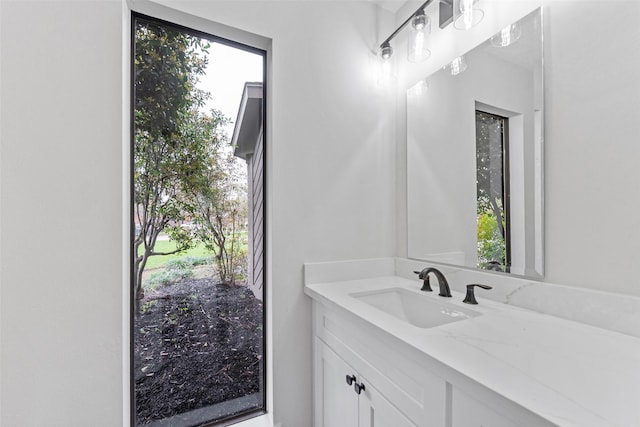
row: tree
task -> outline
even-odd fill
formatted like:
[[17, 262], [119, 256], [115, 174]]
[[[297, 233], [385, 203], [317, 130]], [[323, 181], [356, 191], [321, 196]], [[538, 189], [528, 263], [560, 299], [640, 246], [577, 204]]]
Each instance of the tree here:
[[246, 246], [241, 238], [241, 231], [247, 221], [247, 195], [246, 180], [238, 159], [233, 154], [226, 138], [216, 130], [222, 124], [226, 124], [227, 120], [221, 113], [213, 110], [210, 116], [200, 118], [200, 130], [210, 141], [206, 170], [200, 176], [200, 185], [193, 186], [188, 198], [189, 213], [193, 221], [193, 234], [197, 240], [203, 242], [206, 248], [213, 252], [216, 266], [221, 282], [234, 285], [243, 276], [240, 267], [246, 264]]
[[[192, 244], [191, 233], [182, 227], [184, 212], [189, 210], [179, 195], [192, 192], [192, 187], [200, 183], [199, 176], [206, 168], [207, 150], [207, 141], [201, 138], [194, 138], [193, 131], [197, 126], [197, 112], [209, 95], [195, 87], [199, 77], [204, 74], [207, 62], [206, 54], [209, 46], [206, 41], [155, 23], [138, 20], [136, 24], [134, 62], [134, 213], [136, 220], [133, 254], [135, 275], [134, 285], [136, 301], [143, 298], [142, 275], [149, 257], [174, 253], [187, 249]], [[174, 251], [163, 253], [155, 252], [154, 248], [159, 235], [164, 230], [177, 245]]]
[[477, 170], [478, 212], [493, 211], [493, 215], [498, 219], [498, 228], [504, 238], [504, 191], [502, 132], [502, 122], [487, 114], [477, 114], [476, 125], [477, 148], [476, 152]]

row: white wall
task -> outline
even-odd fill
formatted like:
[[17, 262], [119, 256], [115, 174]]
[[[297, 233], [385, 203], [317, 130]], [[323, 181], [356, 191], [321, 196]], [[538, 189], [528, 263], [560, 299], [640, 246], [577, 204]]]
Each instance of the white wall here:
[[1, 426], [5, 427], [56, 426], [118, 426], [122, 419], [122, 351], [122, 259], [123, 176], [122, 141], [122, 5], [116, 1], [79, 2], [75, 1], [4, 1], [0, 3], [1, 58], [0, 195], [2, 202], [0, 213], [0, 278], [1, 292], [0, 323]]
[[[0, 420], [3, 426], [120, 426], [123, 407], [122, 329], [123, 213], [123, 167], [122, 114], [128, 112], [127, 100], [122, 99], [123, 36], [128, 34], [120, 1], [2, 1], [2, 144], [0, 229], [2, 233], [1, 254], [2, 339]], [[257, 2], [193, 1], [172, 3], [179, 9], [273, 39], [269, 100], [272, 113], [267, 124], [269, 167], [267, 179], [270, 231], [269, 256], [273, 345], [274, 419], [285, 427], [305, 427], [311, 425], [311, 316], [309, 299], [303, 295], [302, 262], [395, 256], [394, 142], [392, 105], [372, 79], [377, 39], [378, 8], [370, 2]]]
[[[488, 30], [479, 27], [467, 34], [442, 31], [437, 34], [439, 45], [450, 55], [463, 52], [470, 36], [481, 41], [522, 10], [542, 3], [545, 7], [545, 76], [545, 240], [545, 281], [640, 296], [640, 180], [638, 165], [640, 157], [640, 102], [640, 84], [637, 78], [640, 73], [640, 27], [636, 22], [640, 14], [640, 3], [633, 1], [554, 1], [484, 2], [487, 20], [491, 18], [493, 10], [498, 16], [487, 24]], [[407, 255], [406, 208], [406, 145], [399, 144], [397, 175], [399, 197], [397, 251], [399, 256]], [[443, 64], [443, 55], [435, 54], [431, 65], [407, 67], [403, 70], [405, 88]], [[397, 141], [407, 140], [401, 125], [405, 121], [406, 111], [399, 108], [397, 119]]]
[[553, 4], [550, 11], [548, 36], [555, 42], [548, 44], [545, 82], [546, 128], [545, 144], [546, 218], [546, 268], [548, 281], [606, 290], [640, 296], [640, 180], [638, 164], [640, 157], [640, 83], [638, 79], [640, 72], [640, 26], [636, 23], [640, 13], [640, 3], [633, 1], [615, 2], [614, 8], [609, 1]]

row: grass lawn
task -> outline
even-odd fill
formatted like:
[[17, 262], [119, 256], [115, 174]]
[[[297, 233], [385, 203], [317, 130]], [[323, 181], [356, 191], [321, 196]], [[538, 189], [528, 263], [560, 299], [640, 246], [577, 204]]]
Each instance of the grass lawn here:
[[[211, 256], [211, 252], [206, 249], [202, 243], [199, 243], [198, 245], [186, 251], [181, 253], [163, 256], [151, 256], [148, 260], [145, 269], [146, 270], [162, 267], [169, 261], [173, 259], [185, 256], [199, 257], [206, 256]], [[174, 242], [169, 240], [157, 240], [154, 250], [158, 252], [167, 252], [175, 250], [176, 246]]]

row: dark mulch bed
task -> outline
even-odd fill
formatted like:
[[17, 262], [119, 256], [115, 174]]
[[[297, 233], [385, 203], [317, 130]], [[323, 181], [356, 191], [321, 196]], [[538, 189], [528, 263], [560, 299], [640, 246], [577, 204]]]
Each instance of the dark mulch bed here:
[[137, 318], [135, 326], [134, 368], [137, 424], [141, 425], [195, 409], [259, 392], [262, 374], [263, 305], [246, 287], [215, 284], [212, 279], [189, 279], [165, 288], [143, 300], [141, 312]]

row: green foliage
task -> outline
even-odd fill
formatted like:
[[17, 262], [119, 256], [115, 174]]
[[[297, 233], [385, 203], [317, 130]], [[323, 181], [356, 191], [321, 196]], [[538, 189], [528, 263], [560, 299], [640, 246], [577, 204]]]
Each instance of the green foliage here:
[[[174, 313], [170, 313], [164, 317], [162, 321], [162, 323], [170, 325], [177, 325], [178, 323], [178, 315]], [[177, 337], [175, 337], [171, 339], [171, 343], [177, 342]]]
[[195, 107], [201, 106], [206, 98], [206, 94], [196, 89], [199, 76], [204, 74], [207, 63], [208, 42], [157, 23], [138, 20], [136, 24], [134, 61], [135, 83], [135, 120], [137, 130], [149, 136], [152, 141], [163, 139], [167, 141], [174, 140], [181, 132], [182, 121], [187, 113]]
[[169, 261], [166, 265], [166, 270], [183, 270], [190, 269], [191, 265], [190, 264], [184, 257], [179, 257], [181, 258], [176, 258]]
[[144, 303], [141, 308], [141, 312], [144, 313], [149, 310], [153, 307], [157, 305], [158, 301], [159, 300], [149, 300]]
[[193, 267], [210, 264], [213, 264], [213, 258], [205, 256], [196, 257], [188, 256], [183, 256], [181, 257], [173, 258], [166, 263], [164, 270], [152, 273], [147, 281], [147, 286], [154, 290], [161, 286], [167, 286], [175, 284], [180, 281], [194, 276]]
[[245, 225], [247, 221], [247, 192], [243, 166], [226, 145], [213, 146], [205, 173], [200, 176], [203, 184], [198, 187], [199, 191], [190, 194], [190, 214], [194, 224], [193, 232], [196, 239], [202, 242], [208, 250], [212, 251], [214, 255], [214, 260], [221, 282], [233, 284], [246, 279], [247, 238]]
[[[151, 257], [147, 260], [146, 267], [147, 270], [161, 267], [165, 267], [168, 262], [176, 258], [191, 257], [202, 259], [210, 259], [212, 264], [212, 252], [205, 248], [201, 242], [194, 242], [195, 244], [185, 251], [177, 253], [172, 253], [177, 248], [175, 242], [168, 240], [157, 240], [154, 248], [154, 252], [159, 253], [171, 253], [170, 255], [156, 256]], [[144, 248], [139, 248], [141, 254]]]
[[[159, 24], [137, 20], [135, 32], [134, 67], [134, 201], [137, 228], [134, 243], [137, 300], [142, 297], [142, 274], [150, 257], [169, 256], [184, 253], [201, 241], [206, 249], [214, 253], [214, 261], [223, 282], [233, 283], [246, 277], [246, 265], [247, 248], [245, 232], [242, 228], [247, 221], [246, 191], [241, 163], [234, 155], [222, 130], [229, 120], [220, 112], [213, 110], [206, 114], [201, 111], [209, 94], [197, 89], [198, 79], [205, 73], [209, 45], [206, 41]], [[192, 273], [193, 261], [180, 258], [169, 262], [165, 271], [152, 274], [148, 283], [155, 287], [177, 282]], [[158, 240], [159, 233], [166, 233], [174, 246], [161, 249]], [[188, 226], [184, 224], [187, 217], [194, 224]]]
[[198, 257], [185, 256], [172, 259], [166, 263], [166, 270], [173, 270], [190, 269], [195, 266], [207, 265], [213, 263], [213, 257]]
[[477, 221], [478, 258], [479, 266], [484, 267], [490, 262], [494, 261], [504, 265], [506, 264], [506, 246], [501, 234], [496, 218], [491, 210], [478, 214]]
[[167, 286], [175, 284], [180, 281], [189, 278], [193, 277], [193, 270], [190, 268], [176, 268], [172, 269], [167, 269], [151, 274], [147, 282], [149, 287], [154, 290], [162, 286]]
[[[137, 20], [135, 32], [134, 67], [134, 211], [137, 227], [134, 241], [135, 287], [137, 300], [142, 297], [142, 275], [149, 257], [181, 253], [193, 246], [193, 236], [189, 229], [182, 226], [188, 207], [184, 195], [192, 192], [202, 181], [200, 177], [206, 168], [212, 141], [218, 137], [218, 128], [225, 119], [217, 111], [211, 118], [199, 112], [209, 95], [196, 87], [200, 76], [205, 74], [209, 44], [204, 40], [156, 23]], [[166, 252], [156, 251], [156, 242], [161, 232], [166, 233], [175, 244], [175, 248]]]

